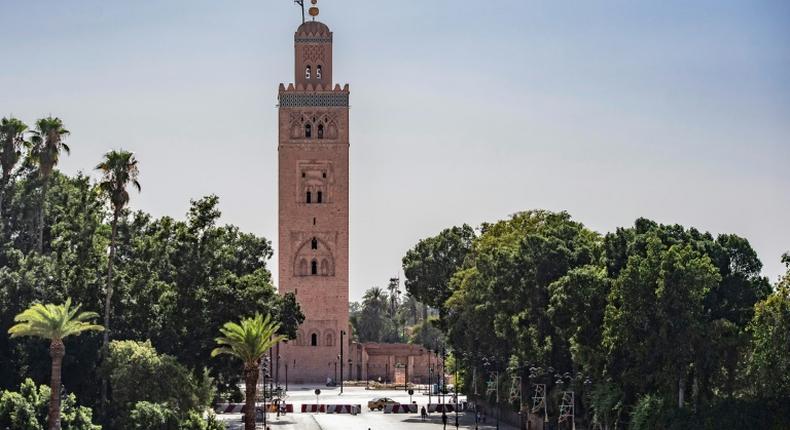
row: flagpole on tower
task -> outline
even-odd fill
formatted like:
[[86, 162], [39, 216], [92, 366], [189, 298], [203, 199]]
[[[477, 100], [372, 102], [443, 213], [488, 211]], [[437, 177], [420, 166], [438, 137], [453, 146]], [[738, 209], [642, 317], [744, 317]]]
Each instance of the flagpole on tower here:
[[302, 17], [302, 22], [305, 23], [305, 17], [304, 0], [294, 0], [294, 3], [300, 6], [301, 7]]

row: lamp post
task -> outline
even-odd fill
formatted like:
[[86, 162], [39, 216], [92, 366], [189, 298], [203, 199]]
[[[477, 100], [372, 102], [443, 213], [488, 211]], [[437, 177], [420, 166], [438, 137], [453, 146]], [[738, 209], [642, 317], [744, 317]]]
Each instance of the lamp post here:
[[343, 363], [344, 365], [343, 356], [343, 351], [345, 331], [341, 330], [340, 335], [340, 353], [339, 357], [340, 365], [340, 394], [343, 394]]
[[366, 375], [365, 373], [366, 379], [366, 390], [370, 389], [369, 388], [369, 369], [370, 365], [369, 361], [367, 362], [366, 363]]
[[278, 342], [277, 347], [277, 354], [276, 358], [277, 358], [276, 364], [275, 377], [275, 387], [280, 387], [279, 382], [279, 376], [280, 364], [281, 356], [279, 352], [280, 347]]
[[458, 400], [458, 356], [454, 354], [455, 362], [455, 378], [454, 382], [455, 400], [455, 426], [457, 430], [459, 428], [458, 405], [459, 405]]
[[288, 365], [289, 364], [285, 363], [285, 390], [287, 393], [288, 389]]

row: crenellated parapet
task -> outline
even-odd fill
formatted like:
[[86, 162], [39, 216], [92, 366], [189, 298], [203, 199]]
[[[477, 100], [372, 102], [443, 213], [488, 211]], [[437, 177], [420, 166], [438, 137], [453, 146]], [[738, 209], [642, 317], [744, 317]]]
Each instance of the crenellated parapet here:
[[311, 82], [306, 85], [299, 83], [295, 84], [291, 83], [286, 87], [282, 82], [279, 87], [279, 91], [278, 98], [280, 107], [348, 107], [350, 90], [348, 83], [342, 87], [336, 83], [333, 88], [329, 83], [325, 87], [320, 83], [313, 85]]

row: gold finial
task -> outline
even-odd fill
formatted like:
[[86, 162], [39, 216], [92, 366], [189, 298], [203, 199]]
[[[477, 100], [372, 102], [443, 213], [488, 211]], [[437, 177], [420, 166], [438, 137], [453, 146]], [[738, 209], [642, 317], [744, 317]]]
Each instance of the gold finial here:
[[317, 6], [318, 0], [311, 0], [311, 2], [313, 6], [309, 8], [309, 13], [313, 18], [315, 21], [315, 17], [319, 15], [319, 9]]

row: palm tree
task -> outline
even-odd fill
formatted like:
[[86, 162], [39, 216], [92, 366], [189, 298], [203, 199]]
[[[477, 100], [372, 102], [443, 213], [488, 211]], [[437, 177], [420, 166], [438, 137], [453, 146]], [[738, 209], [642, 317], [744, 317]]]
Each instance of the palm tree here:
[[2, 169], [2, 175], [0, 178], [0, 219], [2, 219], [2, 212], [6, 189], [10, 181], [13, 171], [21, 156], [22, 148], [29, 147], [29, 143], [25, 138], [25, 132], [28, 126], [18, 119], [13, 117], [9, 118], [4, 117], [0, 122], [0, 166]]
[[[121, 150], [106, 153], [102, 162], [96, 166], [96, 170], [102, 171], [103, 176], [99, 186], [100, 190], [109, 197], [113, 208], [113, 215], [111, 227], [111, 238], [107, 272], [107, 280], [104, 315], [104, 328], [102, 354], [106, 357], [109, 348], [111, 303], [113, 292], [113, 285], [112, 281], [114, 260], [116, 252], [117, 230], [117, 223], [122, 212], [129, 201], [129, 194], [127, 188], [130, 184], [141, 192], [141, 187], [137, 179], [139, 171], [137, 166], [138, 162], [133, 153]], [[107, 396], [107, 381], [105, 377], [102, 382], [102, 402], [106, 404]]]
[[31, 159], [39, 168], [39, 173], [42, 180], [42, 187], [41, 204], [39, 209], [37, 230], [37, 252], [43, 253], [43, 239], [44, 217], [46, 201], [46, 196], [52, 171], [59, 161], [60, 152], [65, 151], [68, 155], [71, 149], [63, 142], [63, 138], [70, 133], [64, 128], [62, 121], [58, 118], [49, 117], [40, 119], [36, 123], [36, 128], [33, 132], [32, 143]]
[[388, 298], [386, 292], [382, 288], [378, 287], [372, 287], [366, 291], [363, 296], [363, 308], [373, 309], [376, 313], [386, 312]]
[[48, 430], [60, 430], [60, 397], [62, 360], [65, 354], [65, 346], [63, 341], [67, 336], [78, 335], [85, 331], [103, 331], [103, 326], [93, 324], [88, 321], [100, 316], [94, 312], [79, 312], [80, 306], [72, 307], [70, 297], [63, 305], [45, 304], [35, 304], [16, 316], [13, 320], [18, 323], [12, 327], [8, 331], [12, 338], [23, 336], [32, 336], [50, 340], [50, 355], [52, 359], [51, 378], [51, 389], [48, 418]]
[[255, 430], [255, 402], [257, 391], [257, 383], [259, 375], [261, 362], [270, 348], [285, 338], [284, 336], [276, 335], [279, 325], [271, 320], [271, 316], [267, 315], [265, 319], [258, 313], [254, 318], [241, 319], [240, 325], [229, 321], [220, 330], [222, 336], [214, 339], [219, 346], [210, 353], [212, 357], [225, 354], [238, 358], [243, 362], [243, 372], [245, 381], [246, 393], [245, 430]]

